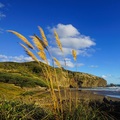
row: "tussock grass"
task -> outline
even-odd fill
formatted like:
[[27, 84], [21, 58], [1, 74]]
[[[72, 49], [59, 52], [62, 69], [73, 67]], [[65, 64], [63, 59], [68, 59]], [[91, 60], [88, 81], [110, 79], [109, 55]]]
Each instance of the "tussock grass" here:
[[0, 101], [1, 105], [0, 103], [0, 120], [41, 120], [45, 118], [47, 119], [49, 116], [49, 119], [54, 120], [54, 118], [52, 114], [48, 111], [33, 104], [26, 104], [19, 101]]
[[17, 32], [12, 30], [8, 30], [8, 32], [10, 32], [14, 34], [18, 37], [25, 43], [26, 43], [26, 44], [29, 48], [34, 49], [33, 45], [27, 40], [24, 36]]
[[[36, 35], [32, 36], [31, 37], [34, 43], [34, 47], [23, 35], [15, 31], [11, 30], [8, 31], [14, 34], [22, 40], [27, 46], [24, 46], [26, 45], [20, 43], [20, 44], [24, 49], [27, 54], [28, 55], [35, 61], [40, 65], [40, 63], [38, 59], [39, 56], [47, 65], [43, 65], [42, 70], [45, 77], [46, 78], [45, 81], [49, 90], [50, 96], [46, 99], [50, 99], [51, 103], [50, 103], [49, 107], [52, 112], [52, 116], [51, 114], [47, 112], [47, 113], [40, 109], [41, 111], [40, 113], [35, 111], [38, 108], [33, 108], [32, 106], [32, 111], [26, 110], [27, 109], [24, 110], [27, 115], [27, 116], [24, 114], [23, 113], [23, 108], [20, 112], [20, 114], [22, 113], [22, 119], [34, 119], [34, 117], [32, 118], [31, 114], [31, 112], [33, 116], [35, 113], [36, 120], [39, 119], [45, 120], [46, 119], [51, 119], [51, 115], [52, 117], [52, 119], [61, 120], [97, 120], [95, 119], [102, 120], [105, 114], [104, 114], [100, 113], [99, 109], [94, 109], [89, 105], [85, 103], [79, 103], [77, 92], [76, 93], [75, 100], [72, 99], [71, 93], [71, 89], [69, 88], [68, 87], [72, 84], [68, 75], [68, 71], [63, 70], [62, 67], [62, 66], [57, 58], [53, 57], [49, 49], [50, 48], [46, 37], [44, 32], [42, 28], [40, 27], [37, 28], [39, 29], [41, 36], [41, 38]], [[63, 55], [64, 65], [66, 68], [67, 66], [67, 64], [64, 55], [64, 53], [61, 42], [58, 35], [56, 31], [54, 31], [54, 36], [56, 40], [56, 43], [58, 47], [61, 51]], [[54, 66], [54, 62], [60, 70], [59, 72], [61, 73], [61, 79], [59, 82], [57, 71]], [[48, 58], [48, 54], [50, 55], [52, 62], [53, 60], [53, 66], [54, 68], [53, 71], [49, 65]], [[72, 50], [71, 53], [75, 62], [76, 62], [77, 58], [77, 55], [76, 50]], [[31, 96], [35, 94], [33, 91], [29, 91], [25, 93], [24, 92], [24, 96], [30, 95]], [[61, 85], [62, 84], [63, 89], [64, 93], [65, 94], [61, 95], [61, 88], [60, 90]], [[16, 110], [17, 103], [16, 106], [13, 106], [15, 110]], [[46, 101], [44, 102], [46, 102], [44, 106], [48, 105]], [[76, 86], [76, 91], [78, 88], [78, 86]], [[57, 94], [56, 95], [56, 90], [59, 93]], [[108, 116], [105, 118], [103, 119], [108, 120], [106, 119]], [[101, 118], [100, 114], [103, 116]], [[28, 49], [31, 48], [31, 51]], [[27, 114], [26, 111], [29, 111]], [[30, 118], [26, 118], [28, 116]], [[17, 115], [19, 114], [17, 113], [16, 113]], [[17, 117], [19, 116], [14, 116]]]
[[[57, 74], [55, 68], [54, 71], [55, 77], [54, 79], [51, 71], [51, 70], [48, 64], [48, 60], [46, 55], [46, 52], [48, 52], [49, 52], [47, 47], [49, 47], [48, 42], [44, 33], [43, 29], [40, 27], [38, 27], [40, 31], [42, 37], [42, 41], [37, 35], [32, 36], [31, 38], [32, 38], [35, 45], [36, 46], [34, 47], [31, 47], [31, 46], [30, 42], [23, 36], [17, 32], [10, 30], [8, 31], [14, 34], [24, 41], [27, 46], [31, 48], [35, 48], [36, 47], [38, 50], [37, 51], [38, 56], [48, 65], [47, 68], [45, 65], [43, 71], [43, 73], [44, 71], [46, 76], [47, 76], [46, 78], [48, 86], [48, 87], [50, 90], [51, 96], [54, 106], [54, 112], [60, 111], [59, 110], [58, 102], [54, 89], [54, 84], [57, 84], [57, 88], [59, 92], [59, 97], [60, 101], [62, 101], [61, 98], [62, 100], [60, 93], [61, 95], [60, 90], [60, 88], [58, 82]], [[39, 64], [39, 62], [36, 56], [24, 45], [20, 43], [20, 44], [25, 50], [28, 55]], [[61, 51], [63, 52], [62, 47], [62, 45], [59, 39], [57, 32], [55, 30], [54, 35], [55, 33], [56, 42]], [[52, 57], [51, 60], [52, 58], [60, 69], [61, 67], [61, 65], [59, 61], [55, 58], [53, 58], [52, 55], [49, 57]], [[62, 110], [62, 103], [61, 105], [61, 112]], [[48, 50], [45, 52], [45, 50], [44, 49]], [[54, 82], [55, 80], [56, 82], [56, 83]]]

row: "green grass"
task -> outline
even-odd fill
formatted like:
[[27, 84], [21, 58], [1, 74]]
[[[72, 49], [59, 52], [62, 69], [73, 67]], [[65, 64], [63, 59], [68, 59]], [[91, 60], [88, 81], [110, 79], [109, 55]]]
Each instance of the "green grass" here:
[[[6, 101], [0, 100], [0, 120], [53, 120], [57, 119], [58, 120], [62, 120], [61, 114], [58, 112], [59, 113], [54, 113], [53, 111], [46, 108], [42, 108], [39, 106], [37, 106], [33, 103], [25, 103], [21, 101]], [[64, 105], [63, 116], [63, 120], [118, 120], [119, 118], [119, 110], [117, 111], [110, 111], [112, 110], [108, 109], [112, 107], [108, 105], [109, 106], [105, 107], [107, 105], [104, 103], [97, 102], [93, 101], [95, 102], [87, 102], [89, 103], [83, 102], [79, 103], [78, 107], [76, 109], [74, 106], [74, 102], [72, 105], [72, 110], [73, 111], [69, 112], [69, 109], [67, 105]]]
[[49, 117], [49, 120], [52, 119], [50, 120], [54, 120], [54, 118], [49, 111], [47, 111], [44, 109], [33, 104], [28, 104], [18, 101], [0, 101], [1, 105], [0, 103], [0, 120], [41, 120], [41, 119]]
[[[37, 64], [39, 63], [33, 62], [18, 63], [12, 62], [0, 62], [0, 82], [10, 83], [23, 87], [35, 87], [36, 85], [43, 86], [47, 86], [46, 83], [46, 76], [43, 74], [42, 69], [45, 69], [43, 68], [48, 66], [40, 61], [40, 65]], [[99, 77], [85, 73], [68, 71], [68, 77], [70, 78], [71, 82], [71, 86], [74, 87], [76, 86], [76, 81], [79, 86], [87, 87], [93, 86], [104, 86], [106, 85], [106, 81], [103, 79]], [[58, 76], [58, 81], [62, 80], [61, 79], [61, 70], [58, 68], [56, 68], [56, 72]], [[50, 70], [53, 74], [54, 76], [54, 71], [52, 67], [50, 67]], [[62, 71], [67, 72], [63, 67], [62, 70]]]
[[9, 84], [0, 82], [0, 98], [8, 99], [12, 99], [16, 98], [23, 92], [25, 91], [19, 87], [14, 85], [15, 84]]
[[29, 87], [42, 86], [43, 87], [47, 86], [44, 81], [38, 78], [32, 77], [24, 76], [18, 73], [0, 73], [0, 82], [8, 83], [13, 84], [17, 85], [15, 86], [25, 87]]
[[[16, 85], [16, 86], [20, 86], [21, 90], [23, 88], [24, 90], [18, 95], [19, 97], [20, 102], [14, 101], [13, 102], [9, 101], [1, 101], [1, 119], [11, 119], [15, 120], [20, 119], [31, 120], [46, 119], [51, 120], [49, 119], [64, 120], [87, 120], [87, 119], [91, 120], [95, 118], [101, 119], [101, 117], [99, 117], [99, 109], [97, 113], [95, 108], [94, 110], [90, 105], [82, 103], [78, 103], [77, 91], [75, 94], [75, 99], [72, 99], [70, 87], [75, 87], [77, 88], [83, 86], [83, 87], [94, 86], [104, 86], [106, 85], [106, 81], [104, 79], [88, 74], [73, 72], [63, 69], [58, 59], [53, 56], [52, 55], [49, 50], [49, 46], [42, 28], [38, 27], [40, 31], [42, 38], [42, 39], [35, 35], [31, 37], [33, 40], [35, 46], [33, 48], [33, 46], [24, 36], [17, 32], [12, 30], [8, 31], [14, 34], [22, 40], [27, 46], [27, 48], [24, 44], [20, 44], [24, 49], [27, 54], [28, 55], [34, 60], [37, 62], [19, 63], [12, 63], [14, 62], [2, 63], [0, 65], [0, 82], [3, 82]], [[60, 49], [64, 57], [64, 53], [62, 49], [62, 45], [59, 39], [59, 37], [56, 31], [54, 31], [54, 34], [58, 48]], [[48, 65], [49, 61], [47, 54], [50, 54], [50, 56], [53, 61], [58, 67], [57, 69]], [[38, 87], [39, 86], [46, 87], [46, 85], [49, 89], [49, 91], [43, 91], [36, 87]], [[72, 50], [72, 55], [73, 53], [74, 60], [76, 60], [76, 50]], [[37, 58], [39, 56], [46, 64], [40, 62]], [[62, 96], [61, 92], [62, 92], [60, 88], [62, 88], [63, 86], [64, 96]], [[67, 67], [65, 58], [63, 57], [66, 68]], [[33, 55], [35, 54], [31, 51], [35, 51], [37, 54]], [[57, 94], [55, 90], [55, 88], [57, 90]], [[41, 110], [40, 106], [43, 106]], [[47, 110], [46, 109], [52, 112], [45, 111]], [[29, 88], [25, 90], [26, 87]], [[25, 104], [28, 102], [30, 104]], [[39, 107], [38, 107], [35, 105], [39, 105]], [[48, 105], [49, 107], [45, 107]], [[35, 103], [33, 104], [30, 103]]]

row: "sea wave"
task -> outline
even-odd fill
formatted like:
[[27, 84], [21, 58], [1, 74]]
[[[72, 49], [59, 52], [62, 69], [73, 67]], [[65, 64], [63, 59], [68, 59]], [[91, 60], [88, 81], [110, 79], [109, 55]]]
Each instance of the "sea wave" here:
[[90, 90], [99, 91], [97, 90], [102, 91], [120, 91], [120, 87], [96, 87], [94, 88], [79, 88], [79, 90]]
[[88, 90], [93, 91], [94, 94], [98, 94], [106, 96], [108, 96], [116, 98], [120, 98], [120, 87], [98, 87], [94, 88], [79, 88], [79, 90]]

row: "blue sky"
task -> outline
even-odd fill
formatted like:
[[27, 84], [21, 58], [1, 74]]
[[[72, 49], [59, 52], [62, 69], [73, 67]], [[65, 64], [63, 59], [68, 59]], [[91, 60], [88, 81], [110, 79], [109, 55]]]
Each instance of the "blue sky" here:
[[43, 28], [48, 39], [51, 50], [54, 56], [58, 58], [62, 65], [63, 61], [61, 54], [59, 50], [55, 44], [55, 40], [53, 36], [53, 30], [56, 29], [62, 42], [63, 48], [68, 65], [68, 69], [75, 70], [75, 65], [71, 56], [71, 49], [76, 49], [78, 55], [77, 58], [77, 70], [83, 72], [93, 74], [102, 77], [106, 79], [108, 83], [115, 83], [120, 84], [120, 76], [119, 72], [120, 64], [119, 59], [120, 61], [120, 52], [119, 54], [120, 48], [120, 0], [0, 0], [0, 61], [15, 61], [20, 62], [25, 61], [29, 61], [31, 60], [25, 53], [22, 47], [17, 43], [22, 41], [10, 33], [6, 32], [6, 30], [14, 30], [22, 34], [26, 37], [32, 42], [29, 36], [35, 33], [40, 36], [39, 29], [38, 31], [38, 26], [41, 26]]

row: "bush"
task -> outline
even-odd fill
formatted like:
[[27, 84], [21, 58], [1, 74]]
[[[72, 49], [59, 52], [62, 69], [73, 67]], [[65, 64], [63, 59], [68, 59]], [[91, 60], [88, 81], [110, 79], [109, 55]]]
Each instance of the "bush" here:
[[42, 81], [40, 79], [28, 77], [26, 76], [21, 76], [20, 74], [12, 73], [0, 73], [0, 82], [11, 83], [9, 84], [14, 84], [21, 87], [34, 87], [38, 85], [39, 86], [46, 87], [46, 84]]

